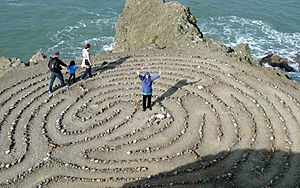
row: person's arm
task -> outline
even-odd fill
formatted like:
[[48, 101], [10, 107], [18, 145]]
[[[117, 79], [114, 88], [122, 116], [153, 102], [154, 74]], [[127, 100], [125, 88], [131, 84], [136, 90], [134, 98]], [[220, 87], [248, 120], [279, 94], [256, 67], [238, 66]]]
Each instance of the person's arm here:
[[151, 76], [151, 81], [153, 81], [160, 77], [160, 75], [155, 75]]
[[50, 64], [51, 58], [50, 59], [48, 62], [48, 68], [50, 68]]
[[76, 69], [81, 68], [81, 66], [76, 65], [75, 68]]
[[59, 60], [61, 65], [65, 67], [68, 67], [68, 65], [67, 65], [63, 62], [60, 60]]
[[144, 79], [144, 76], [141, 75], [139, 71], [136, 72], [141, 81], [145, 80]]

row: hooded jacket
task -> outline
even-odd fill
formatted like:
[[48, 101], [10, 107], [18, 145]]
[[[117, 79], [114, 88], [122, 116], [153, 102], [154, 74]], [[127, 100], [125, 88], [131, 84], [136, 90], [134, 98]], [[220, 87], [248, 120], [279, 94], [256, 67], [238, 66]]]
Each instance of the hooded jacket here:
[[[150, 73], [149, 72], [145, 72], [144, 75], [139, 75], [139, 77], [142, 82], [142, 95], [152, 95], [152, 85], [153, 81], [160, 77], [160, 75], [158, 75], [150, 76]], [[149, 78], [146, 78], [146, 75], [149, 75]]]

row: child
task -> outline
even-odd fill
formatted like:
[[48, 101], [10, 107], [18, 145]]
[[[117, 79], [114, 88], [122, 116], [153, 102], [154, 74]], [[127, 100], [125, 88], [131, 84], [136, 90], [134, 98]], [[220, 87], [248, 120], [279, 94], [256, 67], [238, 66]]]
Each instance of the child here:
[[[147, 107], [148, 108], [151, 110], [152, 110], [151, 104], [152, 90], [152, 85], [153, 81], [160, 77], [160, 75], [158, 75], [150, 76], [150, 73], [148, 72], [144, 72], [144, 75], [141, 75], [139, 71], [136, 72], [142, 82], [142, 87], [143, 105], [143, 111], [145, 111]], [[146, 106], [146, 102], [147, 100], [147, 104]], [[161, 74], [161, 72], [158, 73]]]
[[70, 83], [71, 79], [73, 79], [73, 83], [77, 82], [76, 81], [75, 79], [75, 75], [76, 69], [80, 68], [80, 66], [76, 66], [75, 63], [75, 62], [76, 61], [72, 60], [69, 65], [67, 69], [68, 71], [69, 69], [70, 76], [68, 80]]

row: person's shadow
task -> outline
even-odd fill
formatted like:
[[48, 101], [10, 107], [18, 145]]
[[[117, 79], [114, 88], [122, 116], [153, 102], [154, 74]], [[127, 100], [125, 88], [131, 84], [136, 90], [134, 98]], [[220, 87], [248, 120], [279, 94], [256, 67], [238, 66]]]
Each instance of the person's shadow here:
[[159, 97], [155, 100], [154, 100], [152, 105], [155, 105], [156, 103], [160, 104], [163, 100], [171, 96], [175, 93], [176, 93], [178, 89], [184, 87], [182, 86], [193, 84], [199, 82], [200, 80], [192, 82], [187, 82], [187, 79], [184, 79], [177, 82], [177, 83], [166, 91]]
[[[104, 61], [100, 64], [102, 65], [94, 66], [92, 68], [92, 75], [95, 76], [95, 74], [100, 74], [105, 71], [112, 69], [114, 69], [119, 66], [123, 63], [129, 58], [132, 56], [125, 56], [127, 57], [123, 57], [111, 62]], [[76, 77], [76, 82], [74, 83], [77, 83], [80, 79], [82, 73], [80, 73], [80, 75]], [[71, 81], [68, 81], [69, 85], [75, 84]]]
[[112, 69], [114, 69], [119, 66], [123, 63], [129, 58], [132, 56], [127, 56], [125, 57], [119, 58], [118, 60], [111, 62], [104, 61], [100, 66], [96, 66], [92, 67], [92, 73], [93, 75], [97, 73], [99, 74], [105, 71]]

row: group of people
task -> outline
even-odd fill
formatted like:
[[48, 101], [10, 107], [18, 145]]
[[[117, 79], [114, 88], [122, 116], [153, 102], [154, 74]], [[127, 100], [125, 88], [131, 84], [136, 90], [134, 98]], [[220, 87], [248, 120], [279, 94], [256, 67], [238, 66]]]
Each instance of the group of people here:
[[92, 78], [92, 65], [93, 65], [91, 60], [89, 51], [91, 46], [90, 44], [86, 44], [83, 49], [82, 51], [82, 55], [83, 57], [81, 66], [76, 65], [75, 61], [74, 60], [70, 61], [70, 65], [67, 65], [62, 61], [59, 59], [59, 55], [60, 55], [59, 51], [55, 52], [53, 57], [50, 57], [50, 59], [48, 63], [48, 66], [50, 70], [50, 76], [49, 91], [49, 95], [52, 96], [53, 92], [53, 84], [56, 78], [60, 79], [61, 87], [66, 88], [68, 88], [68, 84], [65, 83], [62, 72], [61, 73], [62, 67], [62, 66], [66, 68], [69, 72], [70, 76], [68, 80], [69, 84], [72, 80], [74, 84], [76, 81], [75, 72], [76, 74], [76, 69], [81, 68], [81, 67], [86, 68], [82, 75], [81, 74], [80, 79], [84, 79], [87, 75]]
[[[83, 67], [85, 70], [80, 77], [80, 79], [85, 79], [86, 77], [87, 76], [92, 77], [92, 67], [93, 65], [90, 57], [90, 53], [89, 51], [91, 47], [91, 45], [90, 44], [86, 44], [83, 49], [82, 52], [82, 61], [81, 66], [77, 65], [76, 64], [74, 60], [70, 61], [70, 65], [67, 65], [62, 61], [59, 58], [59, 51], [55, 52], [53, 57], [51, 57], [48, 63], [48, 66], [50, 70], [49, 96], [51, 97], [53, 94], [53, 84], [56, 78], [60, 79], [61, 87], [64, 88], [68, 88], [69, 86], [64, 81], [63, 75], [61, 71], [62, 70], [62, 66], [66, 68], [69, 72], [70, 75], [68, 80], [69, 84], [71, 81], [76, 82], [76, 69]], [[142, 97], [143, 103], [142, 107], [144, 112], [147, 108], [152, 111], [152, 106], [151, 102], [153, 87], [152, 89], [152, 84], [156, 79], [160, 77], [161, 72], [157, 75], [150, 76], [150, 72], [144, 72], [144, 74], [142, 74], [138, 71], [136, 72], [139, 78], [142, 82]]]

